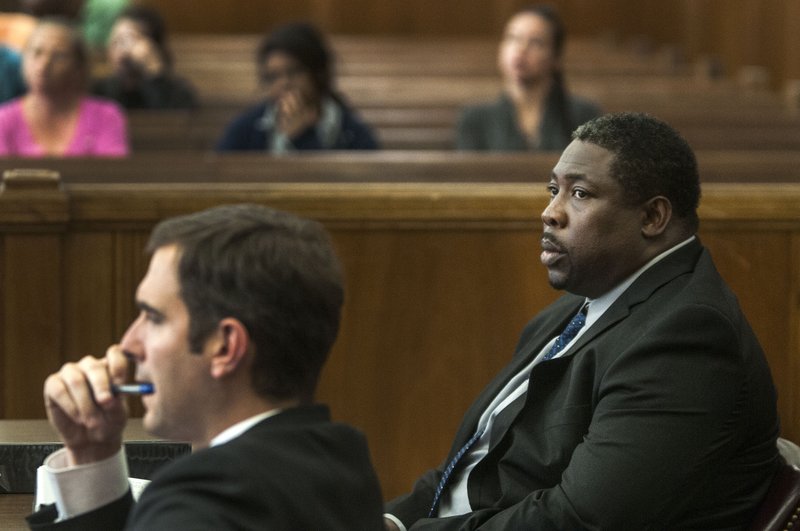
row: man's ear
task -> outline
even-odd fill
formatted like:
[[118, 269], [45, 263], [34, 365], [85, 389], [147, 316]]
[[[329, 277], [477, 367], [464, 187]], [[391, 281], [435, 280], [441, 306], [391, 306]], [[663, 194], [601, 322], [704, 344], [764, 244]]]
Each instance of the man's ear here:
[[655, 196], [644, 203], [642, 210], [642, 234], [648, 238], [661, 235], [666, 229], [671, 219], [672, 213], [672, 209], [671, 202], [665, 196]]
[[212, 378], [219, 379], [234, 373], [242, 364], [249, 350], [250, 340], [247, 328], [236, 318], [225, 318], [220, 321], [216, 332], [210, 340], [211, 358], [210, 365]]

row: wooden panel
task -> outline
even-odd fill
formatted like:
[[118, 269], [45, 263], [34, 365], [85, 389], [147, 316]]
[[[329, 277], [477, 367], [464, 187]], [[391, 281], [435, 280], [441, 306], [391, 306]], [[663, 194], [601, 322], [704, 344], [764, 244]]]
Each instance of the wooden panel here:
[[776, 0], [771, 2], [759, 2], [760, 19], [757, 25], [758, 54], [753, 60], [753, 64], [766, 67], [771, 88], [776, 89], [782, 88], [781, 81], [787, 79], [788, 73], [786, 69], [788, 65], [786, 61], [791, 41], [797, 41], [797, 34], [787, 33], [788, 28], [785, 17], [789, 16], [786, 0]]
[[[114, 268], [110, 234], [104, 231], [88, 233], [72, 233], [65, 239], [64, 252], [65, 257], [63, 290], [65, 303], [65, 307], [70, 309], [64, 316], [64, 343], [61, 355], [61, 363], [70, 360], [75, 361], [87, 355], [100, 356], [113, 339], [113, 303], [116, 290], [112, 280]], [[59, 369], [57, 365], [50, 368], [51, 372]], [[98, 294], [111, 294], [111, 296], [98, 297]]]
[[784, 12], [782, 30], [784, 37], [784, 46], [782, 55], [784, 63], [783, 70], [786, 74], [780, 79], [793, 80], [800, 80], [800, 38], [797, 37], [800, 35], [800, 3], [795, 0], [784, 0]]
[[117, 342], [138, 313], [135, 304], [135, 292], [139, 282], [146, 272], [148, 261], [144, 251], [151, 227], [156, 223], [149, 223], [145, 228], [126, 231], [115, 231], [114, 236], [114, 248], [115, 266], [113, 270], [114, 274], [114, 307], [113, 338]]
[[368, 435], [375, 460], [379, 465], [385, 495], [396, 495], [409, 487], [409, 470], [421, 471], [438, 464], [449, 448], [453, 434], [465, 409], [493, 375], [509, 361], [520, 331], [531, 315], [557, 296], [555, 291], [547, 289], [543, 268], [537, 266], [536, 234], [532, 226], [513, 230], [385, 230], [334, 230], [334, 239], [346, 273], [347, 297], [341, 334], [323, 376], [319, 397], [331, 405], [334, 416], [360, 426]]
[[34, 495], [30, 494], [3, 494], [0, 498], [0, 523], [5, 531], [26, 531], [30, 529], [24, 519], [31, 511], [34, 501]]
[[42, 385], [46, 376], [61, 364], [62, 330], [63, 321], [62, 306], [62, 245], [60, 236], [43, 234], [15, 234], [5, 236], [3, 273], [4, 291], [2, 340], [4, 344], [4, 378], [2, 392], [4, 396], [4, 418], [36, 418], [44, 415], [42, 400]]
[[212, 33], [263, 32], [277, 24], [301, 18], [315, 18], [310, 8], [310, 2], [303, 0], [272, 0], [268, 2], [247, 0], [227, 0], [223, 2], [212, 0], [142, 0], [142, 4], [153, 6], [163, 13], [171, 32], [207, 32]]
[[[772, 87], [780, 87], [785, 79], [798, 78], [797, 62], [792, 60], [797, 54], [797, 8], [795, 0], [742, 0], [733, 7], [729, 0], [685, 0], [670, 2], [654, 0], [559, 0], [552, 3], [559, 7], [571, 36], [615, 35], [625, 43], [634, 38], [639, 42], [666, 44], [685, 51], [690, 62], [709, 55], [720, 58], [732, 78], [742, 65], [759, 65], [769, 68], [775, 81]], [[219, 2], [211, 0], [143, 0], [162, 10], [173, 33], [262, 33], [278, 24], [300, 19], [312, 21], [328, 33], [368, 35], [447, 36], [497, 36], [508, 17], [517, 9], [528, 2], [524, 0], [495, 0], [487, 2], [480, 0], [427, 2], [420, 0], [398, 3], [363, 0], [279, 0], [270, 2], [268, 7], [261, 2], [238, 0]]]
[[792, 347], [791, 330], [796, 327], [787, 316], [791, 315], [793, 300], [786, 295], [792, 293], [793, 278], [799, 272], [793, 267], [791, 231], [768, 231], [753, 229], [732, 229], [714, 223], [701, 230], [702, 241], [709, 247], [718, 269], [736, 295], [768, 358], [779, 397], [779, 413], [784, 422], [784, 436], [797, 441], [800, 437], [800, 427], [786, 420], [794, 417], [796, 405], [795, 400], [796, 375], [793, 371], [795, 363], [794, 358], [799, 351]]

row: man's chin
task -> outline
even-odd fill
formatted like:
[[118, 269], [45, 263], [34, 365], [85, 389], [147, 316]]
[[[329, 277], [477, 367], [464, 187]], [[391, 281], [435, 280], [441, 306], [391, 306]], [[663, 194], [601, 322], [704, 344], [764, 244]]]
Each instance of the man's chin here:
[[567, 278], [563, 275], [552, 271], [548, 271], [548, 280], [551, 287], [557, 290], [565, 290], [567, 286]]
[[157, 419], [153, 414], [151, 410], [146, 409], [144, 415], [142, 419], [142, 425], [145, 431], [151, 435], [164, 438], [163, 429]]

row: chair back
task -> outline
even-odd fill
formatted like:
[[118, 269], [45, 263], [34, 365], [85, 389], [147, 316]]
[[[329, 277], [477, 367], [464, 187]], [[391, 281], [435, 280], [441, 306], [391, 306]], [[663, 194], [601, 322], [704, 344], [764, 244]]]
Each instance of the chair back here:
[[784, 462], [777, 471], [752, 523], [749, 528], [750, 531], [787, 531], [793, 529], [800, 529], [800, 447], [788, 440], [779, 438], [777, 445]]

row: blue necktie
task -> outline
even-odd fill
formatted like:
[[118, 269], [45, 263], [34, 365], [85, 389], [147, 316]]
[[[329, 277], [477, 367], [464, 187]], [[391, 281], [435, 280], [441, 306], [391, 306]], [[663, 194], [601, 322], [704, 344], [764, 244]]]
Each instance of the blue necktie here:
[[573, 340], [585, 324], [586, 320], [586, 314], [588, 306], [584, 305], [581, 309], [572, 319], [568, 324], [547, 353], [543, 356], [543, 361], [549, 360], [559, 353], [569, 342]]
[[483, 430], [479, 430], [464, 444], [454, 456], [443, 471], [441, 479], [436, 488], [434, 498], [428, 516], [433, 517], [437, 509], [441, 495], [445, 488], [449, 479], [460, 460], [481, 436], [483, 434]]

